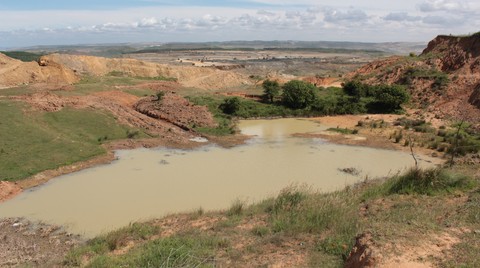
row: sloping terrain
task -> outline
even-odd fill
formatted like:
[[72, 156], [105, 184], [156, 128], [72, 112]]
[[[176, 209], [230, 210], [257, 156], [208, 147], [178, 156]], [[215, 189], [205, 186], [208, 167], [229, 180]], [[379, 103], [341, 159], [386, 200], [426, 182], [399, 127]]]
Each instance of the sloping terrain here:
[[59, 64], [53, 63], [48, 66], [42, 66], [36, 62], [24, 62], [10, 58], [0, 53], [0, 88], [10, 87], [19, 85], [37, 83], [45, 83], [62, 85], [67, 84], [71, 84], [78, 81], [79, 78], [74, 71]]
[[89, 56], [84, 56], [60, 54], [53, 54], [42, 57], [40, 61], [45, 63], [48, 66], [52, 64], [58, 64], [66, 67], [80, 74], [86, 75], [101, 76], [113, 72], [120, 72], [132, 77], [169, 77], [177, 79], [183, 86], [204, 89], [219, 89], [244, 85], [248, 85], [252, 83], [247, 76], [228, 71], [224, 71], [213, 68], [204, 68], [189, 66], [171, 66], [149, 62], [139, 61], [140, 60], [119, 58], [113, 59]]
[[111, 59], [98, 57], [60, 54], [55, 54], [43, 56], [38, 62], [24, 62], [10, 58], [0, 53], [0, 88], [10, 87], [27, 84], [38, 83], [45, 83], [57, 85], [62, 85], [76, 83], [83, 75], [98, 76], [102, 76], [107, 74], [116, 72], [133, 77], [165, 77], [177, 79], [183, 86], [204, 89], [219, 89], [249, 85], [253, 83], [246, 75], [228, 71], [219, 70], [215, 68], [205, 68], [189, 66], [171, 66], [141, 61], [133, 59]]
[[400, 84], [408, 87], [412, 95], [412, 101], [421, 108], [426, 108], [434, 117], [449, 118], [460, 120], [464, 118], [477, 124], [480, 113], [480, 33], [465, 37], [445, 36], [439, 36], [432, 40], [420, 56], [411, 55], [410, 57], [391, 57], [387, 59], [373, 62], [350, 74], [348, 78], [356, 78], [371, 84]]

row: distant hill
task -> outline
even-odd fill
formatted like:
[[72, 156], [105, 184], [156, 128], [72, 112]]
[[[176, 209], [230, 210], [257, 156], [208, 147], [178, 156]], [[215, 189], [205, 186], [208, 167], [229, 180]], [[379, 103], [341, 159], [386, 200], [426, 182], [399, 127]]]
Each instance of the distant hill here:
[[399, 55], [406, 55], [411, 52], [418, 53], [425, 47], [425, 43], [400, 42], [380, 43], [345, 42], [325, 41], [228, 41], [226, 42], [184, 42], [162, 43], [134, 43], [112, 44], [71, 45], [53, 46], [40, 46], [24, 48], [18, 48], [14, 49], [35, 53], [42, 53], [47, 54], [56, 53], [77, 54], [110, 57], [115, 57], [130, 53], [157, 52], [172, 50], [263, 50], [267, 49], [308, 50], [337, 53], [356, 51], [375, 52], [380, 52]]

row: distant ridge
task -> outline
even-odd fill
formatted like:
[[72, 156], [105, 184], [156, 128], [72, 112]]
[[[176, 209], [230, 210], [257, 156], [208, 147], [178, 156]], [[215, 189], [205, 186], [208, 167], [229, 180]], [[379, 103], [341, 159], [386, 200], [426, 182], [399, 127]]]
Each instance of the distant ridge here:
[[263, 41], [259, 40], [251, 41], [240, 41], [210, 42], [180, 42], [158, 43], [130, 43], [108, 44], [89, 44], [69, 45], [47, 46], [38, 46], [22, 48], [12, 48], [8, 50], [18, 50], [32, 52], [53, 53], [55, 52], [73, 54], [79, 54], [110, 57], [130, 53], [137, 53], [157, 51], [174, 50], [226, 49], [247, 49], [251, 50], [258, 49], [308, 49], [317, 50], [321, 49], [330, 50], [337, 50], [331, 52], [338, 52], [342, 50], [346, 52], [355, 51], [380, 52], [391, 54], [405, 55], [411, 52], [419, 54], [426, 45], [424, 42], [397, 42], [375, 43], [354, 42], [332, 41], [280, 41], [276, 40], [272, 41]]

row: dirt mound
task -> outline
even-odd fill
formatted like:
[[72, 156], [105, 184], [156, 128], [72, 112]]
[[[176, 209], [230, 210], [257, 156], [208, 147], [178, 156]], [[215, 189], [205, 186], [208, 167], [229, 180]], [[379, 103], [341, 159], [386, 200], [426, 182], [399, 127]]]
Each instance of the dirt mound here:
[[0, 87], [11, 87], [24, 84], [41, 83], [46, 83], [59, 85], [71, 84], [77, 82], [79, 78], [74, 71], [59, 64], [53, 64], [45, 66], [40, 66], [40, 64], [36, 62], [24, 62], [10, 58], [0, 53]]
[[171, 92], [167, 92], [160, 99], [156, 96], [141, 99], [134, 106], [135, 110], [150, 117], [160, 119], [171, 123], [186, 130], [190, 130], [193, 126], [208, 127], [216, 127], [217, 125], [211, 114], [205, 106], [198, 106], [194, 105], [184, 98]]
[[[164, 120], [159, 120], [148, 116], [137, 111], [132, 106], [137, 102], [139, 98], [133, 95], [119, 91], [114, 91], [100, 92], [93, 95], [81, 96], [60, 96], [48, 91], [15, 97], [12, 98], [29, 103], [34, 108], [45, 111], [57, 111], [65, 107], [95, 109], [108, 111], [113, 114], [121, 124], [142, 129], [153, 135], [159, 136], [160, 138], [181, 144], [196, 136], [169, 122]], [[173, 108], [170, 111], [174, 117], [177, 113]]]
[[480, 85], [480, 34], [467, 37], [439, 36], [430, 42], [428, 46], [419, 57], [392, 57], [370, 63], [348, 75], [346, 79], [359, 79], [369, 84], [399, 84], [407, 86], [412, 96], [412, 101], [419, 108], [426, 109], [427, 113], [431, 114], [435, 117], [458, 120], [465, 119], [475, 124], [480, 124], [480, 95], [479, 91]]
[[214, 68], [205, 68], [189, 66], [172, 66], [142, 61], [134, 59], [118, 58], [112, 59], [99, 57], [61, 54], [54, 54], [45, 56], [40, 59], [48, 66], [54, 64], [58, 64], [66, 67], [78, 73], [86, 75], [102, 76], [114, 72], [119, 72], [129, 76], [146, 77], [170, 77], [175, 78], [184, 86], [205, 89], [219, 89], [239, 86], [252, 83], [247, 76], [229, 71], [225, 71]]

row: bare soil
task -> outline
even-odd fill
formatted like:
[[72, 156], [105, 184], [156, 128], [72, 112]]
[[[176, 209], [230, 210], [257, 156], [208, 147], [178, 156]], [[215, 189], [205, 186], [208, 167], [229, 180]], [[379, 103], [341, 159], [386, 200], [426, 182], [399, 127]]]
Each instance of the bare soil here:
[[11, 198], [16, 195], [20, 193], [21, 193], [22, 189], [17, 183], [5, 181], [0, 181], [0, 203]]
[[62, 262], [66, 253], [75, 246], [84, 241], [79, 237], [63, 231], [61, 227], [29, 222], [23, 219], [0, 219], [0, 267], [16, 267], [20, 266], [35, 267], [62, 267]]

